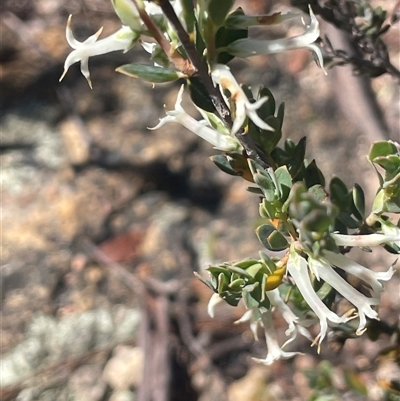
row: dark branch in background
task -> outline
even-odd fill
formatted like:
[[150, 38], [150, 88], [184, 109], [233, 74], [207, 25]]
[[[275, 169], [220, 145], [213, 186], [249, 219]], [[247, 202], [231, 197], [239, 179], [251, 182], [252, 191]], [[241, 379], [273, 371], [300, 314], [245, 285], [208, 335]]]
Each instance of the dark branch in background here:
[[390, 25], [383, 25], [387, 14], [384, 12], [378, 12], [372, 9], [370, 10], [373, 14], [369, 27], [360, 27], [356, 21], [360, 16], [357, 11], [357, 6], [354, 2], [347, 0], [330, 0], [326, 1], [310, 0], [292, 0], [292, 4], [306, 12], [309, 4], [312, 6], [313, 12], [345, 33], [354, 48], [356, 55], [349, 55], [341, 49], [335, 49], [331, 46], [328, 38], [324, 39], [327, 57], [331, 59], [335, 65], [351, 64], [356, 72], [374, 77], [387, 73], [400, 80], [400, 72], [390, 61], [388, 50], [386, 45], [380, 37], [390, 29]]
[[[230, 111], [225, 102], [219, 90], [215, 87], [209, 74], [207, 66], [202, 60], [194, 44], [190, 39], [189, 35], [183, 27], [173, 8], [168, 0], [158, 0], [157, 3], [161, 8], [164, 14], [175, 28], [182, 45], [195, 68], [197, 69], [197, 73], [200, 80], [210, 97], [214, 106], [221, 117], [230, 128], [233, 125]], [[255, 145], [251, 138], [242, 130], [235, 135], [245, 150], [248, 157], [257, 162], [264, 168], [268, 168], [269, 164], [264, 159], [257, 150]]]

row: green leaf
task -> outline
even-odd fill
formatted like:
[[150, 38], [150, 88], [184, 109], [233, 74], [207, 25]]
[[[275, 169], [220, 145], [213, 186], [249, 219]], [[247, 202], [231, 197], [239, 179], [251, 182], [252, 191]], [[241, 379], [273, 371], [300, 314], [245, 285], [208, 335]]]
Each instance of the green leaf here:
[[245, 260], [234, 263], [234, 266], [238, 267], [245, 270], [249, 268], [254, 265], [259, 263], [259, 261], [255, 259], [245, 259]]
[[277, 116], [276, 116], [279, 122], [280, 120], [280, 125], [279, 129], [281, 130], [283, 125], [284, 114], [285, 108], [285, 104], [283, 103], [281, 103], [278, 109]]
[[263, 194], [262, 190], [258, 187], [247, 187], [247, 191], [251, 193], [253, 193], [257, 195], [263, 195]]
[[385, 192], [382, 188], [375, 197], [372, 208], [372, 212], [376, 214], [379, 214], [385, 211], [386, 211], [385, 208], [386, 197]]
[[[217, 49], [227, 47], [231, 43], [237, 40], [247, 38], [248, 36], [248, 29], [231, 29], [221, 26], [218, 30], [215, 37], [215, 45]], [[222, 64], [226, 64], [235, 57], [224, 51], [217, 54], [217, 62]], [[243, 9], [239, 8], [229, 15], [244, 15]], [[222, 4], [225, 0], [220, 1]]]
[[385, 156], [398, 153], [396, 147], [392, 142], [386, 141], [376, 141], [372, 146], [369, 153], [368, 157], [371, 162], [375, 162], [373, 161], [378, 157]]
[[258, 263], [254, 264], [250, 267], [247, 270], [248, 273], [254, 278], [260, 270], [262, 270], [263, 267], [261, 263]]
[[399, 155], [388, 155], [386, 156], [376, 157], [373, 162], [379, 165], [386, 170], [387, 173], [391, 175], [395, 174], [400, 171], [400, 159]]
[[244, 304], [247, 309], [251, 309], [256, 308], [259, 306], [259, 302], [252, 296], [251, 292], [246, 291], [242, 291], [242, 297]]
[[319, 168], [317, 166], [315, 160], [313, 160], [305, 167], [303, 175], [303, 179], [305, 183], [307, 188], [309, 188], [313, 186], [318, 184], [319, 186], [324, 187], [325, 185], [325, 178], [323, 174]]
[[277, 268], [275, 263], [274, 262], [265, 252], [261, 251], [260, 250], [259, 254], [262, 261], [265, 265], [267, 267], [268, 273], [269, 275], [274, 273]]
[[241, 174], [235, 171], [232, 167], [227, 156], [221, 155], [215, 155], [210, 157], [210, 160], [221, 170], [226, 173], [230, 175], [236, 176], [240, 176]]
[[271, 202], [275, 200], [275, 191], [276, 189], [271, 178], [265, 176], [259, 173], [257, 173], [253, 175], [255, 183], [260, 187], [265, 197], [268, 202]]
[[236, 273], [240, 276], [246, 277], [247, 278], [251, 278], [250, 274], [245, 270], [239, 267], [233, 265], [229, 265], [227, 266], [230, 271]]
[[206, 269], [214, 276], [218, 276], [221, 273], [223, 273], [227, 275], [231, 274], [230, 273], [227, 268], [227, 266], [211, 266]]
[[273, 225], [266, 224], [259, 226], [256, 230], [256, 234], [261, 243], [268, 249], [274, 251], [280, 251], [285, 249], [288, 247], [288, 243], [285, 237], [272, 226]]
[[356, 184], [355, 184], [352, 191], [352, 196], [354, 209], [353, 211], [354, 215], [360, 220], [363, 220], [365, 217], [365, 198], [364, 193], [360, 185]]
[[219, 27], [220, 26], [224, 23], [225, 19], [233, 5], [235, 1], [233, 0], [209, 0], [208, 11], [211, 18], [215, 25]]
[[260, 216], [264, 218], [274, 219], [275, 218], [277, 213], [278, 213], [276, 206], [270, 202], [269, 202], [264, 198], [260, 204], [259, 209]]
[[264, 121], [275, 130], [274, 131], [266, 130], [259, 130], [259, 139], [260, 145], [263, 151], [269, 154], [274, 150], [281, 139], [282, 138], [281, 125], [280, 121], [276, 117], [270, 116]]
[[218, 276], [218, 292], [220, 293], [227, 290], [228, 288], [228, 280], [225, 274], [224, 273], [220, 273]]
[[175, 81], [185, 76], [181, 73], [172, 69], [154, 66], [137, 64], [127, 64], [121, 66], [116, 69], [116, 71], [134, 78], [138, 78], [144, 81], [152, 83], [165, 83]]
[[292, 180], [286, 166], [282, 166], [275, 170], [275, 175], [278, 185], [280, 193], [280, 198], [279, 200], [283, 203], [285, 202], [289, 195], [292, 185]]
[[264, 87], [262, 87], [259, 91], [258, 95], [258, 99], [260, 99], [266, 97], [269, 99], [263, 104], [261, 106], [257, 111], [257, 113], [264, 121], [267, 117], [272, 116], [274, 116], [275, 112], [275, 100], [272, 93], [268, 88]]
[[333, 204], [339, 206], [341, 210], [345, 211], [349, 209], [351, 204], [351, 196], [345, 184], [337, 177], [333, 177], [329, 185], [330, 198]]
[[182, 15], [185, 22], [186, 28], [189, 35], [193, 32], [194, 32], [196, 19], [192, 0], [181, 0], [182, 10]]
[[231, 288], [233, 290], [241, 290], [245, 282], [242, 278], [238, 278], [235, 280], [231, 281], [230, 285], [229, 283], [229, 288]]
[[[305, 156], [306, 144], [306, 138], [304, 137], [300, 139], [300, 140], [293, 150], [293, 151], [290, 162], [289, 171], [292, 178], [295, 178], [296, 176], [299, 172], [303, 164]], [[288, 145], [289, 147], [289, 142]]]

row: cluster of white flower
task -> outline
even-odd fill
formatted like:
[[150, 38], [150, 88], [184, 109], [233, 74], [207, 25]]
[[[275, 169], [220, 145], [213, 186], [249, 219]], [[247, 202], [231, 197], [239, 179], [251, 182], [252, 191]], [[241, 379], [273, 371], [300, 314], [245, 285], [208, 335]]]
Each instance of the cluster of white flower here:
[[[182, 90], [179, 92], [174, 111], [168, 111], [167, 116], [155, 128], [162, 126], [165, 122], [178, 122], [213, 145], [220, 150], [229, 151], [237, 150], [241, 147], [234, 138], [234, 134], [240, 130], [244, 123], [247, 115], [260, 129], [274, 130], [258, 116], [257, 110], [268, 98], [263, 98], [252, 104], [226, 65], [215, 63], [211, 67], [211, 75], [214, 83], [219, 85], [223, 95], [225, 90], [230, 91], [230, 99], [234, 104], [234, 110], [230, 110], [234, 116], [234, 121], [229, 138], [223, 128], [221, 132], [205, 125], [204, 121], [197, 122], [181, 108]], [[131, 2], [127, 0], [113, 0], [113, 4], [119, 17], [124, 25], [115, 33], [104, 39], [98, 40], [102, 29], [82, 42], [77, 41], [73, 35], [71, 28], [71, 16], [69, 17], [66, 30], [66, 37], [69, 44], [74, 50], [70, 53], [65, 62], [63, 72], [60, 81], [64, 78], [69, 68], [75, 63], [80, 62], [82, 73], [92, 88], [88, 64], [90, 57], [100, 55], [115, 51], [121, 51], [128, 52], [139, 39], [144, 30], [139, 14]], [[233, 55], [244, 58], [260, 54], [275, 53], [298, 48], [309, 48], [317, 54], [320, 66], [324, 65], [321, 51], [315, 43], [319, 36], [319, 27], [317, 19], [310, 8], [311, 21], [303, 35], [270, 41], [249, 39], [237, 40], [224, 49]], [[158, 16], [162, 15], [161, 9], [153, 3], [146, 2], [143, 7], [147, 14], [151, 16]], [[152, 42], [141, 40], [141, 45], [150, 53], [156, 44]], [[182, 12], [179, 1], [175, 1], [173, 4], [178, 17]], [[174, 30], [167, 29], [167, 33]]]
[[[310, 316], [297, 316], [283, 300], [278, 288], [265, 292], [271, 304], [271, 309], [256, 308], [248, 310], [237, 323], [249, 321], [251, 329], [256, 339], [258, 327], [262, 327], [264, 332], [269, 353], [265, 359], [256, 359], [262, 363], [268, 365], [279, 359], [290, 358], [299, 353], [283, 351], [284, 347], [295, 339], [298, 333], [302, 335], [318, 345], [318, 353], [321, 344], [327, 334], [329, 327], [337, 326], [356, 318], [360, 319], [356, 335], [362, 335], [366, 329], [367, 317], [373, 319], [379, 319], [377, 311], [370, 307], [379, 305], [383, 287], [380, 281], [388, 281], [394, 273], [393, 265], [385, 272], [375, 272], [343, 255], [328, 251], [324, 252], [323, 256], [317, 257], [310, 253], [305, 252], [298, 243], [294, 242], [291, 246], [287, 263], [287, 271], [301, 294], [317, 318]], [[356, 307], [349, 315], [338, 316], [325, 305], [314, 290], [310, 277], [310, 272], [318, 280], [322, 279]], [[344, 246], [372, 246], [399, 241], [399, 237], [395, 235], [385, 235], [377, 234], [353, 236], [349, 235], [331, 234], [337, 245]], [[285, 333], [289, 338], [282, 346], [278, 343], [277, 335], [272, 318], [274, 312], [280, 313], [289, 326]], [[370, 288], [371, 298], [363, 295], [336, 272], [336, 267], [359, 279]], [[213, 317], [215, 308], [222, 300], [218, 294], [214, 294], [209, 301], [208, 313]], [[307, 328], [318, 321], [320, 325], [320, 330], [314, 341]], [[299, 254], [306, 253], [307, 259]]]

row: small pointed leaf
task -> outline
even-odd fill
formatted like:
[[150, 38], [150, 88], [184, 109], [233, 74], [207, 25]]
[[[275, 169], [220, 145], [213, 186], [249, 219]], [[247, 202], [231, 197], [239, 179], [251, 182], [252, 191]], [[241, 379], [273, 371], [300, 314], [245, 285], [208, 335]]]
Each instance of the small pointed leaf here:
[[121, 66], [116, 69], [116, 71], [134, 78], [138, 78], [144, 81], [152, 83], [161, 83], [172, 82], [184, 77], [184, 74], [181, 73], [172, 69], [154, 66], [137, 64], [127, 64]]

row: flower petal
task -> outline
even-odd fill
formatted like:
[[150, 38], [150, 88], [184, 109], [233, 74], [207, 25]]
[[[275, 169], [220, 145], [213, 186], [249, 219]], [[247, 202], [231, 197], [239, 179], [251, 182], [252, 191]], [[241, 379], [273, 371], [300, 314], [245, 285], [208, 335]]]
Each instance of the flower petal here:
[[362, 280], [368, 284], [372, 289], [372, 296], [375, 298], [379, 298], [381, 293], [383, 290], [383, 286], [378, 280], [386, 281], [390, 279], [394, 272], [392, 265], [386, 272], [376, 272], [372, 271], [364, 266], [348, 258], [343, 255], [339, 254], [329, 251], [325, 251], [323, 254], [324, 258], [331, 264], [336, 266], [350, 274]]
[[313, 270], [318, 270], [321, 278], [334, 288], [339, 293], [357, 308], [360, 321], [357, 333], [358, 335], [362, 334], [365, 329], [366, 321], [366, 316], [372, 319], [378, 319], [378, 313], [370, 307], [373, 305], [379, 305], [379, 299], [373, 298], [368, 298], [362, 294], [353, 287], [337, 273], [334, 270], [327, 261], [322, 258], [318, 260], [311, 257], [309, 257], [308, 262], [310, 266], [313, 265]]
[[327, 333], [328, 327], [328, 321], [329, 321], [335, 324], [339, 324], [347, 322], [350, 319], [344, 316], [340, 317], [330, 310], [327, 307], [319, 298], [312, 286], [308, 272], [307, 262], [304, 258], [297, 254], [293, 244], [292, 244], [287, 265], [288, 270], [304, 299], [317, 316], [320, 322], [320, 332], [315, 341], [318, 341], [318, 352], [320, 348], [320, 345]]
[[272, 315], [272, 311], [270, 310], [261, 314], [261, 319], [264, 327], [264, 331], [267, 345], [268, 353], [266, 359], [261, 359], [253, 358], [253, 360], [266, 365], [270, 365], [275, 361], [281, 359], [288, 359], [296, 355], [301, 354], [300, 352], [287, 352], [282, 350], [277, 339], [277, 334], [275, 328], [273, 324]]

